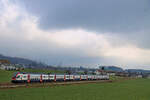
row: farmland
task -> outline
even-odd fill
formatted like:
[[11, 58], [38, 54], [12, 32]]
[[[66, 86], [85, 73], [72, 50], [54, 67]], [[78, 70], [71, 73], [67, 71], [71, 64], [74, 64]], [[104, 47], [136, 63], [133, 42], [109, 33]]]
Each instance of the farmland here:
[[[65, 85], [55, 85], [57, 86], [49, 85], [45, 86], [43, 85], [39, 87], [26, 87], [12, 88], [0, 89], [0, 100], [45, 100], [90, 100], [148, 100], [150, 97], [150, 86], [149, 88], [150, 80], [148, 79], [140, 79], [124, 80], [123, 78], [119, 77], [111, 77], [112, 83], [108, 82], [102, 83], [93, 83]], [[9, 83], [12, 75], [15, 71], [4, 71], [0, 70], [0, 83]], [[62, 72], [57, 71], [39, 70], [26, 69], [23, 71], [28, 72], [34, 72], [55, 73], [64, 73]]]
[[54, 86], [34, 88], [23, 88], [5, 89], [0, 89], [0, 100], [41, 100], [82, 100], [148, 100], [150, 97], [150, 90], [149, 83], [150, 85], [150, 80], [146, 79], [137, 79], [135, 80], [131, 80], [119, 81], [111, 83], [100, 83], [86, 84], [72, 85], [58, 86]]

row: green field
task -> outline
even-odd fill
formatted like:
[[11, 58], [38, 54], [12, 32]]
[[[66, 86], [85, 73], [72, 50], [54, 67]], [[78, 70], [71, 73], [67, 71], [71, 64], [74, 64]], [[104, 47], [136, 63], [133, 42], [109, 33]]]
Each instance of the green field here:
[[57, 86], [49, 87], [31, 88], [26, 88], [8, 89], [0, 89], [0, 100], [149, 100], [150, 98], [150, 80], [146, 79], [138, 79], [134, 80], [129, 80], [117, 82], [109, 83], [103, 83], [85, 84], [75, 85]]
[[[11, 78], [14, 72], [18, 72], [16, 71], [10, 71], [0, 70], [0, 83], [9, 82], [11, 82]], [[40, 73], [63, 73], [63, 71], [59, 71], [55, 70], [57, 71], [53, 70], [48, 70], [34, 69], [35, 70], [31, 69], [26, 69], [21, 72], [27, 72]]]
[[[111, 83], [84, 84], [76, 85], [55, 86], [49, 87], [44, 87], [24, 88], [20, 88], [4, 89], [0, 89], [0, 100], [149, 100], [150, 98], [150, 80], [148, 79], [133, 79], [135, 80], [130, 80], [118, 81]], [[10, 82], [12, 74], [16, 71], [8, 71], [0, 70], [0, 83]], [[54, 73], [64, 73], [61, 71], [57, 71], [43, 70], [39, 70], [25, 69], [24, 72], [35, 72]], [[119, 77], [111, 77], [111, 80], [123, 80], [123, 78]]]

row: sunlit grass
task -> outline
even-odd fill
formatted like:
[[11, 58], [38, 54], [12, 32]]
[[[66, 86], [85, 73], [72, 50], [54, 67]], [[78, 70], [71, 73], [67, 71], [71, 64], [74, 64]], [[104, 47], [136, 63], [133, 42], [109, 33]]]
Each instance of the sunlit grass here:
[[146, 79], [138, 79], [134, 80], [128, 80], [120, 82], [108, 83], [86, 84], [61, 86], [37, 88], [26, 88], [10, 89], [0, 90], [0, 100], [149, 100], [150, 96], [150, 89], [149, 84], [150, 86], [150, 80]]

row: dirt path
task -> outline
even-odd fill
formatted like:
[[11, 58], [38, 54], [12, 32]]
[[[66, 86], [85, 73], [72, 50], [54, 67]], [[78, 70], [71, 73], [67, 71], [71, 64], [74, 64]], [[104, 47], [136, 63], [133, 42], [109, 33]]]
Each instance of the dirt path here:
[[133, 78], [125, 77], [124, 78], [115, 80], [95, 80], [81, 81], [73, 81], [59, 82], [52, 82], [38, 83], [19, 83], [17, 84], [8, 82], [6, 83], [0, 83], [0, 89], [10, 89], [21, 88], [25, 88], [40, 87], [50, 87], [64, 85], [70, 85], [85, 84], [100, 83], [107, 83], [118, 82], [122, 82], [126, 80], [133, 80], [137, 78]]
[[82, 84], [98, 83], [109, 83], [114, 81], [110, 80], [94, 80], [92, 81], [74, 81], [60, 82], [54, 82], [40, 83], [24, 83], [20, 84], [8, 83], [1, 83], [0, 85], [0, 89], [13, 89], [23, 87], [29, 88], [36, 87], [47, 87], [52, 86], [67, 85]]

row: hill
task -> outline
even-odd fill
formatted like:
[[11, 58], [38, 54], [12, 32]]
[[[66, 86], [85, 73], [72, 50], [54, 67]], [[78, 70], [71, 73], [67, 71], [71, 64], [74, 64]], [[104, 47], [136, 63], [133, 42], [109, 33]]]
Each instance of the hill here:
[[150, 70], [137, 69], [126, 69], [125, 71], [129, 73], [150, 73]]
[[101, 66], [98, 68], [103, 69], [107, 71], [112, 71], [119, 72], [123, 72], [124, 70], [122, 68], [114, 66]]
[[17, 57], [3, 56], [5, 55], [0, 54], [0, 59], [2, 60], [6, 60], [10, 61], [11, 64], [21, 64], [26, 66], [24, 67], [32, 67], [32, 66], [36, 67], [43, 66], [47, 66], [45, 64], [41, 63], [28, 59]]

